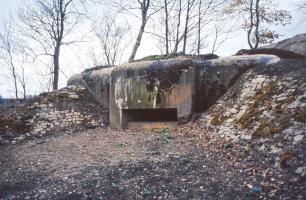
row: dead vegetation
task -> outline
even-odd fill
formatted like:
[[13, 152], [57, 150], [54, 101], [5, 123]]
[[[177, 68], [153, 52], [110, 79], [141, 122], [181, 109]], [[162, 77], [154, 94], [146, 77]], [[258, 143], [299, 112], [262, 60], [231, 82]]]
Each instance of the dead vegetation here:
[[222, 124], [227, 118], [227, 117], [222, 114], [218, 113], [214, 113], [212, 116], [212, 118], [210, 122], [212, 125], [217, 126]]
[[294, 158], [295, 155], [293, 151], [291, 150], [287, 150], [285, 151], [281, 154], [279, 158], [280, 158], [280, 165], [282, 168], [287, 167], [288, 167], [288, 163], [287, 162]]
[[269, 137], [272, 135], [280, 133], [284, 130], [289, 127], [291, 123], [290, 122], [288, 119], [284, 119], [282, 120], [278, 123], [277, 124], [273, 123], [273, 121], [266, 118], [264, 118], [260, 120], [260, 125], [256, 130], [254, 134], [254, 136], [259, 137]]
[[295, 112], [295, 116], [294, 116], [297, 121], [302, 123], [306, 123], [306, 107], [303, 108], [299, 109], [298, 108]]
[[[279, 88], [277, 84], [279, 80], [276, 80], [261, 88], [252, 98], [251, 104], [249, 106], [247, 111], [237, 120], [235, 126], [244, 129], [250, 128], [254, 123], [258, 123], [258, 126], [256, 130], [253, 135], [256, 137], [269, 137], [272, 135], [280, 133], [291, 125], [289, 116], [281, 116], [287, 111], [286, 107], [296, 99], [296, 93], [295, 91], [288, 95], [285, 99], [278, 102], [274, 102], [274, 97], [282, 92], [285, 88]], [[264, 111], [268, 111], [272, 114], [270, 117], [262, 116]], [[273, 106], [273, 104], [274, 103], [277, 105]], [[279, 120], [274, 120], [276, 118]]]
[[10, 116], [0, 116], [0, 125], [1, 123], [0, 129], [0, 133], [4, 133], [8, 131], [11, 131], [15, 133], [26, 133], [30, 131], [31, 127], [26, 124], [27, 123], [22, 120], [14, 117]]
[[273, 82], [265, 86], [258, 91], [252, 98], [252, 102], [249, 106], [248, 110], [236, 121], [236, 123], [240, 128], [245, 129], [249, 127], [254, 121], [257, 122], [261, 121], [260, 117], [262, 112], [261, 108], [266, 107], [267, 104], [269, 108], [271, 104], [271, 97], [277, 93], [277, 83], [278, 82], [274, 81]]

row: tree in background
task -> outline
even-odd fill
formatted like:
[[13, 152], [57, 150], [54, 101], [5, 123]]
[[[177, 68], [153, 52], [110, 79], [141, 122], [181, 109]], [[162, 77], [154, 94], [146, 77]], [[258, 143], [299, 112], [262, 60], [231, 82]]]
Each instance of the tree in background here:
[[118, 63], [118, 60], [121, 56], [123, 52], [124, 47], [123, 46], [123, 41], [125, 36], [129, 30], [129, 29], [126, 25], [120, 24], [119, 24], [117, 18], [116, 20], [116, 16], [102, 16], [98, 21], [93, 24], [96, 36], [99, 38], [101, 48], [107, 64], [109, 66], [113, 66]]
[[149, 14], [148, 16], [148, 11], [150, 6], [151, 6], [150, 0], [138, 0], [139, 6], [141, 7], [139, 7], [141, 14], [141, 25], [139, 29], [137, 37], [134, 45], [130, 56], [129, 58], [129, 62], [133, 62], [135, 59], [136, 54], [141, 42], [143, 34], [145, 30], [145, 27], [150, 16]]
[[[3, 22], [1, 29], [0, 36], [0, 59], [2, 66], [6, 67], [2, 71], [1, 76], [12, 81], [14, 86], [14, 90], [15, 98], [19, 100], [19, 94], [20, 92], [25, 100], [27, 96], [26, 90], [26, 86], [25, 69], [24, 67], [26, 63], [28, 55], [26, 53], [25, 46], [25, 42], [20, 39], [17, 32], [13, 29], [16, 25], [11, 15], [8, 20]], [[6, 76], [5, 72], [7, 69], [9, 73]], [[22, 90], [19, 90], [19, 86], [21, 86]]]
[[[119, 13], [124, 14], [138, 18], [141, 22], [135, 42], [133, 45], [132, 51], [130, 55], [128, 61], [131, 62], [135, 61], [135, 57], [142, 40], [143, 34], [146, 33], [145, 29], [148, 23], [149, 19], [151, 19], [153, 15], [154, 15], [162, 10], [164, 10], [164, 5], [165, 1], [157, 0], [118, 0], [114, 1], [111, 1], [110, 5], [118, 11]], [[103, 3], [103, 0], [99, 0], [102, 1]], [[167, 1], [166, 4], [168, 4]]]
[[33, 41], [37, 43], [43, 51], [42, 53], [38, 53], [38, 49], [33, 49], [36, 55], [42, 55], [51, 56], [53, 61], [53, 88], [54, 90], [58, 89], [59, 76], [60, 68], [60, 63], [61, 47], [75, 42], [76, 40], [66, 41], [73, 32], [77, 25], [81, 22], [81, 18], [82, 14], [78, 11], [77, 0], [34, 0], [31, 2], [25, 2], [21, 8], [19, 12], [19, 20], [22, 22], [23, 26], [22, 32], [29, 38]]
[[[208, 43], [212, 46], [219, 47], [225, 37], [223, 37], [224, 32], [228, 33], [230, 31], [224, 31], [221, 29], [228, 29], [228, 26], [223, 22], [228, 20], [221, 16], [226, 1], [222, 0], [176, 0], [178, 1], [170, 0], [164, 0], [157, 3], [163, 7], [153, 20], [154, 21], [159, 21], [159, 24], [153, 24], [153, 31], [147, 32], [158, 38], [160, 52], [165, 54], [182, 52], [183, 53], [193, 53], [200, 54], [203, 49], [208, 47]], [[215, 36], [215, 28], [210, 28], [217, 26], [218, 28], [218, 40], [211, 42], [207, 40], [213, 35]]]
[[260, 44], [266, 44], [271, 43], [280, 36], [277, 32], [270, 29], [270, 27], [281, 25], [285, 26], [286, 25], [291, 23], [292, 17], [289, 11], [281, 9], [278, 9], [278, 3], [272, 0], [231, 0], [228, 5], [225, 9], [225, 13], [232, 15], [238, 15], [243, 18], [241, 28], [247, 31], [247, 35], [248, 43], [251, 49], [257, 49]]

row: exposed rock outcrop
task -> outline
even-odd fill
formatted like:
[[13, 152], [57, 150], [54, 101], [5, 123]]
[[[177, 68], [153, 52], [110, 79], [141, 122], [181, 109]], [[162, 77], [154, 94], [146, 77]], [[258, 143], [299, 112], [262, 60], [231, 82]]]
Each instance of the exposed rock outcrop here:
[[305, 34], [300, 34], [295, 36], [291, 38], [286, 39], [276, 43], [272, 44], [266, 47], [269, 48], [273, 48], [282, 49], [295, 52], [296, 53], [301, 54], [306, 56], [306, 34], [304, 33]]
[[240, 76], [249, 69], [259, 65], [266, 66], [279, 61], [279, 57], [272, 55], [244, 55], [242, 56], [225, 57], [214, 59], [209, 59], [204, 56], [196, 58], [183, 56], [173, 59], [169, 59], [157, 61], [146, 61], [129, 63], [113, 68], [93, 70], [74, 76], [68, 81], [68, 85], [82, 83], [99, 102], [110, 109], [110, 124], [114, 127], [126, 127], [129, 122], [124, 122], [130, 118], [128, 113], [130, 109], [177, 109], [177, 119], [180, 121], [188, 119], [195, 113], [203, 112], [208, 108], [215, 103], [236, 80]]
[[306, 136], [306, 75], [306, 59], [286, 59], [279, 62], [268, 67], [262, 66], [258, 66], [250, 70], [239, 79], [226, 93], [221, 99], [204, 114], [200, 120], [211, 129], [213, 129], [220, 134], [234, 139], [241, 138], [261, 138], [280, 137], [287, 147], [297, 144]]
[[18, 103], [3, 107], [0, 107], [0, 144], [13, 143], [27, 139], [34, 138], [39, 138], [46, 135], [64, 131], [83, 130], [87, 128], [92, 128], [109, 124], [108, 123], [108, 111], [93, 101], [92, 98], [84, 87], [70, 87], [48, 93], [44, 93], [39, 96], [22, 103]]

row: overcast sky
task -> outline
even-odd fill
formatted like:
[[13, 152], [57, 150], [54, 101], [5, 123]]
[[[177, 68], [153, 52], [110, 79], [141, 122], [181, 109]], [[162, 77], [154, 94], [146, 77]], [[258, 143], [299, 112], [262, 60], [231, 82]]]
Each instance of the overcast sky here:
[[[91, 62], [87, 62], [83, 58], [87, 57], [83, 55], [89, 53], [85, 51], [84, 52], [84, 48], [79, 46], [68, 50], [64, 49], [63, 53], [67, 52], [66, 54], [61, 56], [62, 61], [61, 64], [65, 66], [64, 70], [60, 77], [60, 86], [62, 87], [66, 85], [67, 78], [73, 74], [80, 72], [86, 68], [93, 67]], [[291, 0], [281, 0], [280, 3], [280, 7], [289, 10], [293, 16], [293, 23], [289, 26], [277, 28], [277, 31], [282, 35], [282, 39], [288, 38], [301, 33], [305, 33], [306, 31], [305, 15], [303, 15], [299, 12], [297, 12], [295, 1]], [[230, 39], [226, 41], [216, 53], [217, 54], [223, 56], [230, 55], [234, 53], [243, 48], [248, 48], [246, 37], [246, 33], [242, 31], [236, 31], [231, 37]], [[136, 58], [140, 58], [149, 55], [155, 54], [159, 54], [159, 51], [156, 45], [156, 43], [152, 42], [152, 36], [145, 34], [142, 40], [142, 42], [137, 54]], [[6, 19], [10, 12], [13, 13], [17, 9], [19, 0], [0, 0], [0, 20], [2, 21]], [[0, 95], [3, 97], [9, 97], [13, 96], [12, 89], [12, 84], [8, 81], [0, 77]], [[30, 85], [28, 93], [31, 94], [36, 94], [42, 91], [34, 85], [37, 85], [36, 80], [33, 69], [30, 69], [28, 73], [29, 73], [29, 85]], [[130, 52], [129, 48], [127, 51]]]

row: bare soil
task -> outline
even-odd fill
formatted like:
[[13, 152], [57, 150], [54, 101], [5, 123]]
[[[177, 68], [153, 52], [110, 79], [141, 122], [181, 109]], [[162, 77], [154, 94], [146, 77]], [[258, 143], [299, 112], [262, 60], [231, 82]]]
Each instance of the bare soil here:
[[[229, 143], [208, 132], [204, 134], [198, 134], [204, 131], [201, 127], [191, 123], [179, 127], [179, 129], [167, 131], [161, 130], [116, 130], [108, 128], [100, 128], [78, 132], [55, 133], [46, 137], [35, 140], [30, 140], [12, 145], [0, 146], [0, 199], [108, 199], [213, 199], [294, 199], [298, 195], [303, 198], [303, 187], [300, 187], [304, 180], [297, 179], [294, 183], [288, 177], [294, 177], [286, 171], [282, 171], [284, 175], [280, 178], [270, 167], [274, 164], [272, 159], [256, 153], [250, 154], [248, 145]], [[193, 135], [203, 135], [200, 139]]]
[[83, 132], [60, 135], [33, 141], [28, 141], [21, 144], [2, 146], [0, 160], [0, 199], [238, 199], [252, 199], [258, 197], [249, 191], [243, 184], [244, 175], [233, 167], [227, 164], [223, 158], [212, 152], [207, 152], [197, 145], [194, 137], [180, 134], [177, 129], [166, 136], [161, 130], [141, 131], [143, 130], [118, 131], [106, 128], [100, 128]]

